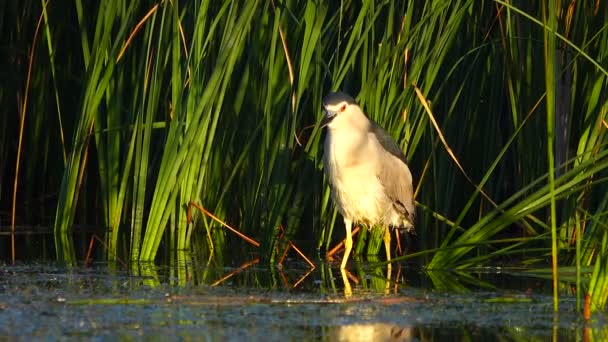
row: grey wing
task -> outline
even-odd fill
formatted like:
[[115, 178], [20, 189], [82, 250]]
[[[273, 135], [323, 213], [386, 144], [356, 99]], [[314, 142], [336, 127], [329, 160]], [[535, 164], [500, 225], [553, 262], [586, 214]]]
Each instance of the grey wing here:
[[380, 167], [378, 171], [377, 176], [387, 195], [391, 200], [395, 209], [402, 214], [413, 227], [415, 216], [415, 208], [413, 194], [413, 184], [411, 172], [406, 164], [399, 159], [391, 155], [387, 155], [387, 159]]
[[415, 208], [413, 194], [413, 179], [410, 170], [406, 163], [406, 159], [403, 153], [395, 141], [379, 126], [374, 123], [372, 125], [372, 133], [385, 152], [376, 174], [387, 195], [393, 203], [393, 207], [405, 217], [413, 227], [415, 216]]
[[373, 135], [383, 148], [386, 151], [406, 164], [406, 159], [402, 151], [398, 145], [392, 137], [381, 127], [373, 121], [370, 120], [371, 124], [371, 134]]

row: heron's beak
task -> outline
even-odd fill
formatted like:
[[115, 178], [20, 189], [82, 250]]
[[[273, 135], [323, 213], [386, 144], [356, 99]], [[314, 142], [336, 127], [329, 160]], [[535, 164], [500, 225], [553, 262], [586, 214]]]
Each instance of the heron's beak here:
[[325, 115], [321, 123], [321, 127], [319, 128], [322, 128], [326, 126], [336, 117], [337, 113], [338, 112], [333, 112], [326, 109], [324, 109]]

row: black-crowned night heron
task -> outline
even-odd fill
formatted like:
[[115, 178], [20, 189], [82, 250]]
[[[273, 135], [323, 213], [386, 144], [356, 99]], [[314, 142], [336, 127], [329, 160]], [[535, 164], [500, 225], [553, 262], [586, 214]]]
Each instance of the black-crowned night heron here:
[[327, 131], [324, 147], [324, 170], [330, 185], [333, 200], [343, 217], [346, 230], [345, 248], [341, 269], [345, 268], [352, 246], [352, 223], [364, 224], [369, 228], [376, 226], [385, 227], [384, 238], [387, 260], [390, 261], [390, 234], [389, 227], [403, 228], [409, 231], [413, 230], [415, 211], [413, 192], [412, 176], [403, 153], [397, 144], [386, 131], [366, 116], [351, 96], [341, 92], [327, 94], [323, 101]]

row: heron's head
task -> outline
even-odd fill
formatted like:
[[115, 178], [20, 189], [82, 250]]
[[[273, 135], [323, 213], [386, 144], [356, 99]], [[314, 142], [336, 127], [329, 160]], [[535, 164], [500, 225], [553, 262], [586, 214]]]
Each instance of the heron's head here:
[[323, 126], [327, 126], [331, 128], [336, 128], [337, 126], [341, 126], [340, 122], [346, 123], [351, 121], [356, 118], [359, 114], [362, 114], [361, 110], [353, 98], [347, 94], [342, 92], [332, 92], [325, 96], [323, 100], [323, 108], [325, 112], [325, 117], [323, 121]]

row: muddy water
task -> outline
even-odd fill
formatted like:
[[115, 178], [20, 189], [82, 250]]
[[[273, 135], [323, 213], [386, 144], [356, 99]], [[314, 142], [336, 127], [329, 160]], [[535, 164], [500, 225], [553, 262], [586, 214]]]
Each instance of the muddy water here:
[[604, 340], [608, 334], [603, 317], [595, 317], [588, 323], [575, 310], [575, 299], [564, 290], [561, 298], [559, 315], [554, 315], [547, 281], [487, 269], [482, 272], [459, 274], [426, 273], [414, 267], [394, 266], [390, 280], [386, 280], [386, 268], [359, 263], [347, 276], [351, 285], [351, 293], [346, 296], [343, 278], [335, 265], [321, 264], [312, 271], [306, 264], [288, 264], [281, 268], [267, 268], [256, 265], [215, 268], [211, 265], [188, 264], [172, 267], [106, 265], [67, 267], [51, 263], [28, 263], [13, 265], [0, 265], [0, 339], [93, 339], [98, 340], [166, 338], [189, 340], [232, 340], [293, 341], [314, 340], [337, 341], [403, 341], [514, 340]]

